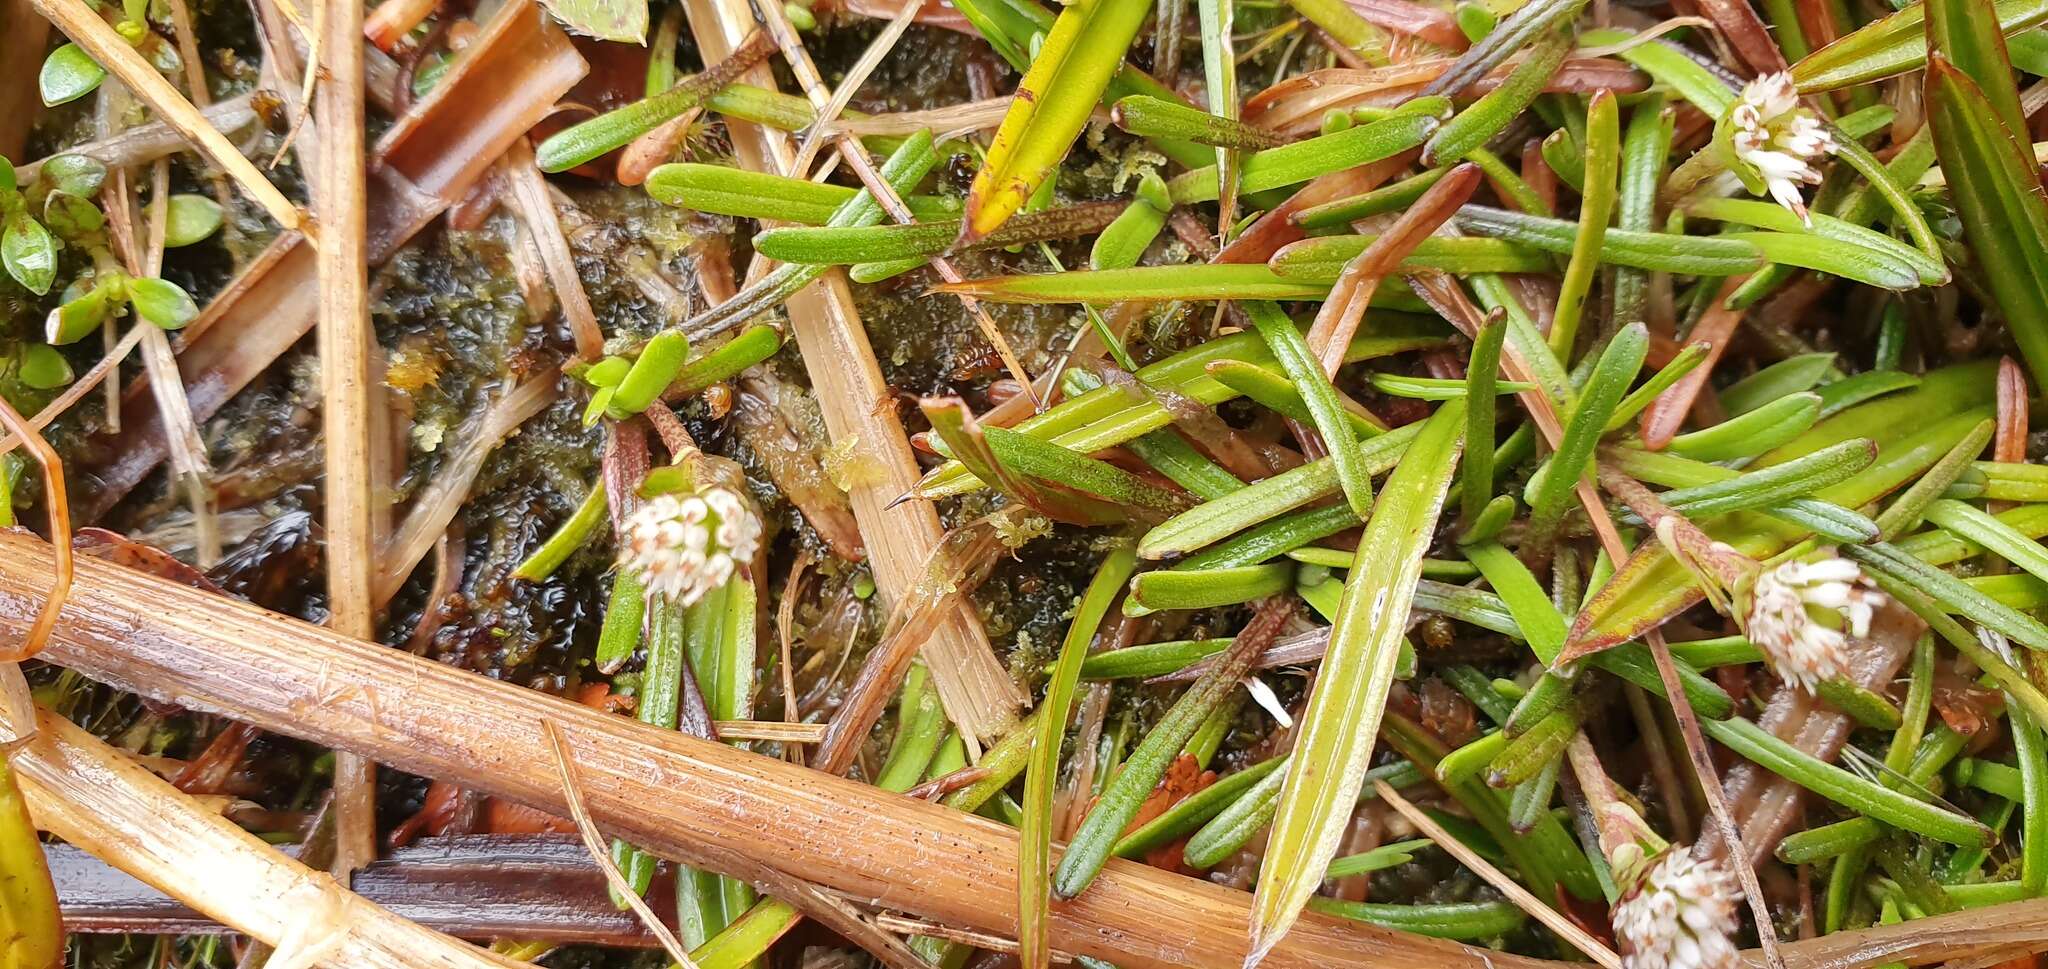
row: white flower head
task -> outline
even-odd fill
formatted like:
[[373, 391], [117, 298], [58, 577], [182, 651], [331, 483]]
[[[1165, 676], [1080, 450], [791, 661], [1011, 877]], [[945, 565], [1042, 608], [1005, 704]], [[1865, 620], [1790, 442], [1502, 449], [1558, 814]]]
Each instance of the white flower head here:
[[680, 605], [691, 605], [729, 580], [740, 563], [752, 560], [757, 550], [762, 528], [742, 498], [730, 489], [711, 485], [685, 495], [661, 494], [643, 504], [626, 520], [619, 564], [640, 576], [648, 598], [662, 597]]
[[1760, 76], [1746, 84], [1728, 117], [1733, 127], [1729, 140], [1736, 160], [1752, 169], [1773, 199], [1811, 224], [1799, 186], [1820, 184], [1822, 175], [1811, 163], [1816, 157], [1836, 151], [1837, 146], [1830, 132], [1812, 112], [1800, 106], [1790, 73], [1781, 72]]
[[1854, 563], [1833, 556], [1812, 562], [1790, 561], [1760, 572], [1749, 590], [1744, 625], [1747, 637], [1759, 647], [1782, 679], [1812, 693], [1821, 681], [1847, 674], [1847, 634], [1866, 637], [1875, 611], [1887, 601]]
[[1737, 928], [1736, 901], [1740, 894], [1731, 876], [1715, 861], [1695, 859], [1690, 851], [1676, 846], [1645, 862], [1637, 845], [1625, 844], [1615, 858], [1618, 878], [1639, 871], [1639, 877], [1627, 881], [1621, 900], [1612, 910], [1612, 920], [1625, 969], [1726, 969], [1737, 964], [1737, 951], [1732, 936]]

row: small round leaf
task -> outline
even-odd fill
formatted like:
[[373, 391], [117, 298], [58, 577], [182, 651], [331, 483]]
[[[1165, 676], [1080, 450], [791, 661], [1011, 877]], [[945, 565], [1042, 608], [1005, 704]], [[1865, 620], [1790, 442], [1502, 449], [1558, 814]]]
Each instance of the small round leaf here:
[[129, 280], [128, 291], [130, 304], [141, 318], [165, 330], [179, 330], [198, 316], [198, 309], [191, 297], [175, 284], [157, 278], [138, 278]]
[[222, 210], [218, 203], [206, 196], [191, 194], [175, 194], [168, 199], [168, 217], [164, 245], [175, 248], [194, 244], [214, 234], [222, 226]]
[[39, 85], [42, 101], [48, 107], [70, 102], [94, 91], [105, 77], [105, 70], [75, 43], [67, 43], [54, 50], [44, 62], [39, 77]]
[[17, 190], [17, 177], [14, 167], [10, 161], [3, 156], [0, 156], [0, 193], [11, 193]]
[[94, 204], [85, 198], [62, 191], [52, 191], [44, 201], [43, 223], [61, 238], [75, 240], [99, 232], [105, 224], [105, 217]]
[[80, 286], [75, 283], [71, 290], [82, 290], [49, 313], [46, 320], [45, 339], [50, 345], [63, 345], [75, 342], [98, 329], [111, 316], [113, 307], [112, 287], [105, 285]]
[[63, 354], [47, 344], [30, 344], [25, 347], [18, 371], [20, 381], [31, 388], [41, 390], [53, 389], [70, 384], [75, 377], [70, 364]]
[[17, 282], [38, 296], [48, 294], [56, 274], [58, 242], [41, 224], [19, 212], [0, 233], [0, 263]]
[[85, 198], [91, 198], [98, 193], [105, 180], [106, 168], [104, 164], [89, 156], [77, 154], [63, 154], [54, 157], [43, 163], [39, 171], [39, 180], [50, 183], [54, 190]]

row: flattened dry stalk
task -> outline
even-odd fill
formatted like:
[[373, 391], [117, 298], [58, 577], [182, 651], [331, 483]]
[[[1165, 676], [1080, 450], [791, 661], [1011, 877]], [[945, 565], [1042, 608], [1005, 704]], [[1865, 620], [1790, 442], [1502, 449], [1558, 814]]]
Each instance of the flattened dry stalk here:
[[907, 672], [918, 648], [949, 615], [957, 613], [987, 576], [1004, 547], [1000, 538], [1005, 524], [1023, 511], [1012, 505], [947, 533], [924, 565], [922, 580], [894, 603], [882, 640], [869, 652], [854, 683], [846, 693], [811, 761], [814, 769], [840, 775], [849, 768]]
[[604, 338], [584, 289], [545, 180], [535, 164], [532, 149], [525, 138], [515, 139], [497, 167], [509, 190], [510, 200], [538, 253], [575, 342], [578, 357], [587, 362], [594, 361], [603, 354]]
[[[899, 417], [886, 403], [889, 393], [861, 323], [843, 272], [835, 269], [787, 302], [792, 331], [807, 365], [831, 438], [857, 447], [849, 496], [885, 603], [907, 596], [922, 578], [924, 563], [944, 534], [929, 501], [894, 502], [914, 488], [919, 472]], [[946, 712], [968, 739], [993, 738], [1009, 728], [1025, 701], [994, 654], [977, 615], [957, 609], [920, 649], [932, 672]], [[753, 27], [744, 0], [689, 0], [690, 24], [705, 57], [725, 57]], [[736, 153], [747, 169], [786, 175], [794, 153], [786, 135], [728, 118]], [[774, 87], [773, 74], [758, 65], [745, 77], [746, 83]]]
[[[185, 149], [187, 143], [175, 128], [162, 121], [152, 121], [100, 139], [63, 149], [57, 155], [82, 155], [99, 161], [111, 169], [147, 163]], [[210, 105], [201, 111], [202, 117], [216, 129], [231, 134], [239, 131], [257, 118], [250, 104], [251, 95], [244, 94]], [[33, 182], [48, 158], [17, 165], [17, 178], [23, 185]]]
[[[543, 756], [542, 721], [554, 721], [572, 747], [593, 818], [614, 834], [675, 860], [753, 878], [747, 864], [774, 873], [798, 870], [823, 887], [942, 923], [1007, 935], [1015, 932], [1017, 835], [1008, 827], [718, 744], [655, 728], [283, 617], [109, 563], [87, 559], [45, 658], [121, 688], [222, 712], [264, 729], [355, 751], [396, 767], [558, 813], [563, 807], [559, 778]], [[1052, 913], [1052, 945], [1128, 967], [1241, 969], [1249, 907], [1245, 893], [1113, 859], [1086, 893]], [[1268, 957], [1268, 966], [1362, 968], [1406, 964], [1458, 969], [1555, 969], [1550, 963], [1397, 933], [1311, 912]], [[29, 624], [53, 563], [53, 552], [25, 535], [0, 535], [0, 636], [19, 635]]]
[[[4, 397], [0, 395], [0, 421], [10, 433], [26, 445], [41, 470], [45, 489], [45, 506], [48, 510], [50, 539], [55, 549], [50, 585], [34, 620], [16, 647], [0, 651], [0, 664], [12, 664], [36, 655], [44, 648], [68, 596], [74, 577], [70, 516], [62, 460], [35, 427], [31, 426]], [[18, 681], [19, 673], [10, 669], [7, 674]]]
[[[321, 129], [321, 148], [314, 163], [318, 215], [327, 232], [317, 256], [319, 300], [317, 336], [320, 361], [325, 458], [322, 491], [330, 625], [341, 634], [367, 640], [375, 637], [372, 559], [381, 538], [373, 533], [372, 503], [380, 500], [372, 481], [374, 434], [372, 367], [375, 339], [369, 315], [363, 46], [360, 40], [363, 14], [361, 0], [320, 0], [326, 13], [319, 60], [327, 82], [318, 88], [316, 111]], [[376, 857], [375, 765], [355, 755], [338, 751], [333, 774], [337, 841], [333, 870], [343, 878]]]
[[285, 230], [302, 229], [299, 211], [246, 157], [159, 73], [84, 0], [33, 0], [37, 9], [113, 75], [121, 80], [155, 111], [225, 171]]
[[543, 721], [543, 731], [560, 775], [564, 799], [576, 825], [579, 836], [594, 863], [599, 867], [616, 897], [623, 900], [640, 919], [644, 926], [655, 935], [671, 958], [684, 969], [698, 969], [687, 950], [669, 927], [655, 914], [614, 863], [587, 810], [573, 759], [559, 730], [553, 723]]
[[12, 736], [35, 733], [11, 758], [37, 826], [90, 852], [207, 915], [279, 950], [276, 965], [399, 968], [427, 965], [463, 969], [524, 965], [417, 926], [347, 891], [326, 874], [309, 869], [195, 800], [63, 718], [39, 709], [35, 724], [0, 723], [0, 731]]

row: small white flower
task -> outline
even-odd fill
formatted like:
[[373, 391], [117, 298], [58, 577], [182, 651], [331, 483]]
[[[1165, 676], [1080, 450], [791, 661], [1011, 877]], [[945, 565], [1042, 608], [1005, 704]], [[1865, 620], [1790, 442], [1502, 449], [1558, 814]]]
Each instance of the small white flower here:
[[639, 574], [648, 598], [664, 597], [680, 605], [689, 606], [730, 579], [739, 564], [753, 559], [760, 539], [760, 526], [741, 498], [729, 489], [713, 486], [688, 495], [662, 494], [646, 502], [630, 516], [625, 525], [619, 564]]
[[1245, 677], [1242, 681], [1252, 699], [1270, 715], [1283, 728], [1291, 728], [1295, 725], [1293, 719], [1270, 686], [1258, 677], [1254, 675]]
[[1867, 636], [1874, 612], [1887, 601], [1852, 562], [1831, 556], [1815, 562], [1790, 561], [1760, 573], [1749, 591], [1745, 633], [1760, 648], [1782, 679], [1812, 693], [1821, 681], [1847, 674], [1847, 640], [1843, 630], [1860, 638]]
[[1799, 185], [1819, 185], [1822, 177], [1810, 160], [1834, 151], [1837, 146], [1831, 134], [1817, 117], [1800, 105], [1790, 74], [1782, 72], [1760, 76], [1746, 84], [1729, 117], [1734, 126], [1731, 141], [1737, 159], [1757, 170], [1773, 199], [1811, 225]]
[[1689, 850], [1673, 846], [1643, 868], [1640, 848], [1631, 842], [1615, 855], [1634, 854], [1633, 858], [1616, 857], [1618, 875], [1633, 869], [1642, 871], [1612, 911], [1612, 919], [1625, 969], [1726, 969], [1737, 964], [1737, 950], [1731, 937], [1738, 926], [1735, 900], [1740, 896], [1730, 876], [1715, 861], [1695, 859]]

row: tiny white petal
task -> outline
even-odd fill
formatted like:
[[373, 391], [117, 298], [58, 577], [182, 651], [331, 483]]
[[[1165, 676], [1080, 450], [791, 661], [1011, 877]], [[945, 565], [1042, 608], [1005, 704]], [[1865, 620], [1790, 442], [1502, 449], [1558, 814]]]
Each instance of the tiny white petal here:
[[1291, 729], [1294, 725], [1293, 719], [1272, 689], [1262, 680], [1255, 676], [1247, 676], [1242, 681], [1253, 701], [1267, 711], [1282, 728]]

